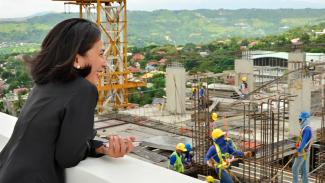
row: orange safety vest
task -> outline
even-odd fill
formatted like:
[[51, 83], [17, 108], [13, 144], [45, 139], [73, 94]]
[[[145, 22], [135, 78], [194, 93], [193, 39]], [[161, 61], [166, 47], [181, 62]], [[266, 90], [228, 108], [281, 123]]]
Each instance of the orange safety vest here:
[[[296, 143], [296, 148], [299, 148], [302, 140], [302, 136], [303, 132], [304, 131], [306, 127], [310, 127], [308, 126], [306, 126], [302, 129], [300, 129], [300, 135], [299, 135], [297, 140]], [[307, 146], [303, 147], [302, 152], [304, 160], [306, 160], [306, 154], [305, 147], [306, 147], [308, 146], [308, 151], [310, 150], [312, 142], [312, 136], [311, 138], [306, 144], [306, 145]]]
[[243, 82], [240, 86], [240, 91], [244, 94], [248, 94], [249, 92], [249, 90], [247, 86], [246, 88], [244, 83]]
[[[227, 157], [225, 156], [227, 155], [222, 153], [220, 148], [218, 144], [214, 143], [214, 144], [216, 151], [216, 155], [215, 155], [211, 158], [214, 162], [214, 166], [220, 170], [218, 170], [219, 174], [218, 172], [219, 179], [221, 179], [222, 171], [223, 170], [227, 169], [228, 167], [227, 161], [222, 157]], [[217, 155], [218, 156], [219, 162], [219, 163], [216, 162], [213, 157]], [[227, 152], [228, 156], [229, 158], [229, 155]]]

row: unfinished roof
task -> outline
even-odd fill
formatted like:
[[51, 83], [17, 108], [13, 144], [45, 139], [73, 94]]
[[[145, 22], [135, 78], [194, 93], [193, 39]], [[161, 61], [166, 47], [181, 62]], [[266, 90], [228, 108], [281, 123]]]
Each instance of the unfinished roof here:
[[[253, 61], [254, 59], [265, 58], [275, 58], [284, 59], [288, 60], [288, 57], [289, 53], [287, 52], [282, 52], [264, 51], [252, 51], [251, 53]], [[316, 62], [318, 61], [325, 60], [325, 54], [323, 53], [306, 53], [306, 61], [308, 62], [312, 60]]]

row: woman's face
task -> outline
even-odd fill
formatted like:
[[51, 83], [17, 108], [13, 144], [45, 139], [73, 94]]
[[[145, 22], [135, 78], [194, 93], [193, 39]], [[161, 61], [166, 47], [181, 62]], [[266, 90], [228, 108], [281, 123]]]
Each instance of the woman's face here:
[[100, 40], [96, 42], [90, 50], [88, 50], [84, 56], [78, 55], [74, 64], [74, 67], [78, 68], [80, 66], [81, 68], [87, 65], [91, 66], [91, 73], [87, 76], [84, 78], [86, 79], [93, 84], [96, 85], [98, 84], [99, 76], [100, 73], [104, 71], [104, 70], [107, 65], [107, 63], [104, 57], [104, 46], [102, 41]]

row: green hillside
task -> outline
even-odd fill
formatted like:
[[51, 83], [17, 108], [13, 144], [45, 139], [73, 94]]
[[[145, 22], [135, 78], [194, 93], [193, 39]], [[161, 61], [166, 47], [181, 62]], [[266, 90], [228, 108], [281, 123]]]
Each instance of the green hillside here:
[[[325, 21], [325, 9], [280, 9], [276, 10], [258, 9], [225, 10], [221, 9], [219, 10], [181, 10], [177, 11], [163, 10], [158, 10], [150, 12], [146, 11], [128, 11], [128, 20], [129, 42], [130, 46], [134, 46], [141, 47], [153, 44], [175, 44], [179, 45], [189, 43], [203, 43], [210, 42], [217, 39], [224, 39], [234, 37], [242, 37], [246, 38], [259, 37], [281, 33], [293, 28], [301, 26], [318, 24]], [[47, 15], [33, 17], [25, 20], [15, 21], [0, 21], [0, 42], [17, 42], [40, 43], [51, 27], [57, 23], [65, 19], [78, 16], [78, 14], [45, 14]]]

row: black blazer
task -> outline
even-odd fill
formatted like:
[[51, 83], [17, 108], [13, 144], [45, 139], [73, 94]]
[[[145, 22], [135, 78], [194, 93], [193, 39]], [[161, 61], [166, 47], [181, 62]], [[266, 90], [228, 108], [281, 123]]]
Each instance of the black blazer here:
[[86, 80], [82, 78], [78, 78], [70, 83], [50, 83], [43, 85], [36, 85], [31, 92], [19, 116], [12, 135], [9, 141], [1, 152], [0, 157], [0, 183], [61, 183], [65, 182], [64, 169], [75, 166], [82, 160], [89, 156], [98, 157], [102, 154], [96, 154], [95, 149], [101, 145], [101, 142], [92, 140], [95, 134], [93, 129], [94, 121], [94, 113], [98, 95], [96, 87]]

